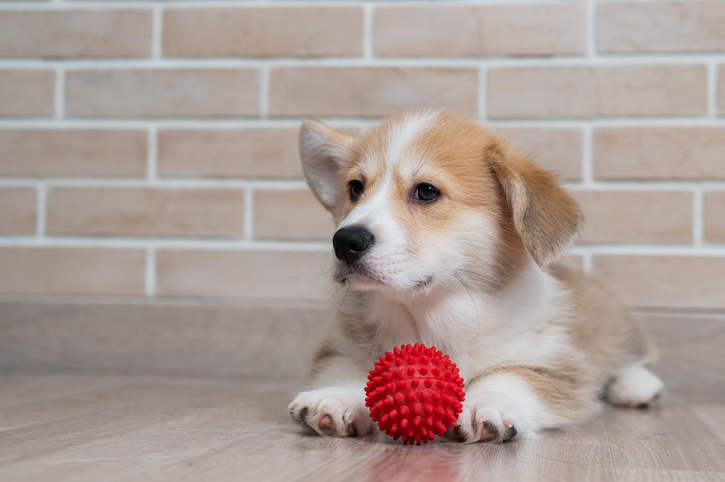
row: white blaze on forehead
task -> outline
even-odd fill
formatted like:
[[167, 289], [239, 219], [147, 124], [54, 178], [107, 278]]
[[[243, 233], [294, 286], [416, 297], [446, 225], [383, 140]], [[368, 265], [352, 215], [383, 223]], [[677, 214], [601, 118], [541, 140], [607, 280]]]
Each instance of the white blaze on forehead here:
[[[407, 114], [400, 123], [392, 124], [388, 132], [388, 143], [385, 161], [388, 168], [398, 161], [407, 146], [419, 136], [432, 126], [435, 120], [439, 117], [440, 111], [423, 111], [425, 112], [411, 113]], [[388, 170], [385, 175], [390, 175]]]
[[409, 145], [433, 125], [434, 121], [438, 118], [440, 111], [424, 111], [416, 113], [409, 113], [398, 123], [392, 124], [387, 133], [387, 147], [384, 160], [385, 168], [384, 176], [379, 189], [372, 198], [366, 202], [355, 207], [342, 222], [339, 228], [356, 224], [362, 224], [386, 238], [402, 236], [402, 231], [396, 224], [386, 202], [392, 187], [393, 167], [398, 161]]

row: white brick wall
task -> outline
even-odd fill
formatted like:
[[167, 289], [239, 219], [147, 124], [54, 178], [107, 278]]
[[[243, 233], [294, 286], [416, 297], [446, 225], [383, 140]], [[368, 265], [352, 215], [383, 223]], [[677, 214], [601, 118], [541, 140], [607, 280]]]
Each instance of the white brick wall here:
[[[325, 249], [330, 231], [323, 210], [309, 201], [292, 149], [295, 128], [310, 114], [336, 127], [362, 131], [387, 112], [418, 105], [451, 105], [515, 136], [548, 167], [563, 174], [571, 190], [613, 192], [611, 202], [591, 203], [598, 236], [588, 237], [571, 251], [586, 271], [602, 275], [634, 305], [725, 308], [725, 240], [722, 229], [725, 207], [716, 193], [725, 192], [725, 2], [685, 2], [535, 1], [277, 1], [273, 0], [147, 1], [0, 1], [0, 79], [0, 212], [0, 258], [14, 259], [13, 269], [0, 274], [0, 292], [159, 296], [325, 296], [320, 289], [294, 286], [308, 284], [301, 272], [317, 272], [308, 258]], [[77, 213], [60, 213], [49, 202], [58, 187], [152, 188], [156, 211], [97, 211], [103, 203], [86, 200]], [[180, 204], [171, 191], [222, 189], [238, 192], [243, 205], [227, 207], [237, 232], [199, 234], [200, 224], [181, 213], [167, 214]], [[269, 190], [302, 191], [294, 216], [309, 216], [316, 229], [297, 239], [274, 238], [288, 222], [279, 217], [281, 198], [269, 196]], [[96, 263], [108, 249], [104, 270], [123, 263], [122, 279], [78, 280], [59, 259], [65, 259], [70, 247], [94, 253], [87, 260], [81, 255], [74, 263]], [[657, 262], [657, 281], [643, 276], [634, 295], [620, 264]], [[258, 251], [272, 269], [262, 288], [244, 285], [243, 279], [260, 276], [260, 269], [239, 251]], [[629, 210], [616, 198], [619, 192], [639, 193], [631, 210], [652, 222], [642, 229], [635, 220], [620, 221]], [[143, 270], [134, 270], [118, 252], [144, 252]], [[551, 156], [551, 129], [566, 130], [568, 138], [558, 143], [561, 156]], [[79, 230], [47, 223], [63, 217], [89, 219]], [[119, 229], [109, 233], [92, 218], [118, 216]], [[478, 14], [485, 21], [486, 33], [460, 23]], [[265, 29], [248, 20], [252, 12], [272, 19]], [[28, 196], [8, 188], [33, 188], [36, 207], [28, 208]], [[30, 29], [44, 11], [48, 34]], [[18, 248], [55, 248], [36, 256]], [[102, 143], [97, 131], [79, 135], [85, 129], [111, 131]], [[275, 261], [277, 251], [288, 251], [285, 263]], [[209, 199], [214, 213], [226, 200]], [[398, 79], [411, 86], [402, 99]], [[518, 129], [547, 129], [536, 137]], [[168, 141], [166, 135], [177, 130], [191, 130]], [[275, 276], [288, 284], [278, 293]], [[258, 195], [269, 203], [257, 210]], [[58, 131], [58, 139], [49, 140], [47, 131]], [[64, 32], [85, 32], [80, 40]], [[661, 211], [661, 205], [687, 208]], [[651, 133], [638, 129], [673, 128]], [[304, 14], [311, 29], [298, 20]], [[218, 266], [234, 266], [226, 274]], [[568, 155], [568, 166], [557, 163]], [[421, 32], [415, 25], [432, 25]], [[300, 269], [290, 274], [289, 263]]]

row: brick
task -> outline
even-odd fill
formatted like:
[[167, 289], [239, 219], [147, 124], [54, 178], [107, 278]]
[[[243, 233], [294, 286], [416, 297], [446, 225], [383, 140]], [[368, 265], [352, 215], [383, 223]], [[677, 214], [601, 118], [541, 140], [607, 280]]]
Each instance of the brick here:
[[419, 56], [450, 56], [555, 55], [580, 54], [585, 52], [585, 11], [582, 5], [521, 5], [517, 6], [425, 7], [379, 8], [375, 10], [374, 25], [374, 46], [376, 55], [390, 57]]
[[38, 117], [51, 117], [54, 112], [54, 94], [55, 72], [47, 70], [0, 70], [0, 117], [15, 117], [19, 118]]
[[35, 188], [27, 187], [0, 187], [0, 234], [31, 234], [35, 233], [36, 227], [37, 196]]
[[465, 114], [477, 114], [477, 90], [478, 76], [477, 69], [466, 68], [370, 67], [301, 67], [297, 68], [273, 68], [270, 75], [270, 112], [274, 117], [343, 116], [379, 117], [410, 108], [430, 108], [447, 107]]
[[488, 113], [491, 118], [572, 118], [657, 116], [705, 114], [707, 110], [707, 73], [704, 65], [624, 65], [620, 66], [582, 66], [503, 68], [489, 70], [488, 82]]
[[[276, 178], [285, 179], [304, 178], [299, 157], [299, 128], [250, 128], [217, 130], [171, 129], [160, 130], [158, 134], [158, 170], [160, 175], [168, 177], [248, 178], [257, 178], [261, 179]], [[348, 127], [336, 129], [351, 136], [359, 135], [359, 129]]]
[[652, 256], [595, 256], [593, 263], [593, 274], [616, 291], [625, 302], [633, 306], [679, 308], [725, 308], [725, 285], [722, 280], [725, 269], [725, 258], [714, 257]]
[[236, 189], [195, 188], [191, 189], [132, 187], [52, 187], [48, 193], [47, 232], [54, 234], [139, 236], [240, 236], [243, 232], [243, 191]]
[[572, 194], [582, 207], [586, 221], [580, 241], [586, 243], [691, 243], [693, 236], [693, 194], [684, 192], [654, 192], [646, 191], [640, 192], [618, 191], [573, 191]]
[[0, 251], [0, 292], [13, 293], [69, 294], [82, 295], [115, 295], [140, 296], [144, 294], [144, 276], [145, 254], [143, 250], [104, 249], [88, 248], [21, 247], [2, 247]]
[[602, 3], [597, 6], [596, 17], [597, 47], [600, 52], [607, 53], [674, 53], [721, 52], [725, 49], [725, 3], [710, 1], [689, 1], [687, 2], [636, 2]]
[[152, 12], [148, 10], [52, 10], [0, 11], [0, 56], [9, 57], [82, 58], [117, 57], [136, 57], [149, 56], [151, 52]]
[[119, 70], [80, 70], [66, 72], [66, 112], [71, 117], [102, 118], [106, 117], [127, 118], [175, 118], [184, 117], [217, 118], [250, 117], [259, 114], [259, 75], [255, 69], [195, 69]]
[[299, 178], [303, 177], [299, 154], [299, 129], [273, 129], [211, 130], [161, 130], [158, 134], [158, 147], [159, 151], [158, 168], [160, 175], [174, 177], [240, 177], [263, 178]]
[[721, 162], [725, 155], [725, 127], [626, 127], [597, 129], [594, 134], [594, 169], [597, 179], [616, 180], [670, 180], [725, 179], [725, 163]]
[[575, 129], [548, 129], [526, 128], [495, 128], [496, 132], [532, 156], [535, 161], [544, 168], [554, 173], [564, 181], [579, 181], [582, 177], [583, 134], [581, 130]]
[[710, 192], [705, 195], [705, 227], [705, 240], [712, 242], [725, 242], [725, 192]]
[[258, 239], [293, 240], [329, 240], [335, 232], [335, 226], [331, 214], [322, 206], [310, 190], [256, 190], [254, 200], [254, 237]]
[[146, 172], [148, 134], [142, 130], [67, 129], [0, 129], [0, 176], [55, 176], [78, 177], [92, 176], [105, 177], [119, 177], [144, 176]]
[[362, 55], [363, 13], [361, 8], [237, 8], [231, 9], [192, 9], [168, 10], [164, 12], [163, 52], [165, 56], [178, 57], [255, 57], [288, 56], [313, 57], [324, 56], [349, 56]]
[[323, 261], [319, 253], [302, 251], [267, 251], [179, 250], [166, 249], [157, 251], [157, 293], [162, 296], [187, 296], [253, 298], [284, 298], [301, 299], [328, 298], [329, 274], [319, 272]]

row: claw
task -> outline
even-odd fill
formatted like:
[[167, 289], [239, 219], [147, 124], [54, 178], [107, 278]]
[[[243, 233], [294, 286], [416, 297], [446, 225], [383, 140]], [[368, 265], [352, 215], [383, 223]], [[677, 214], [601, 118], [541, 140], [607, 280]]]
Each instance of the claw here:
[[514, 438], [517, 434], [517, 431], [513, 425], [503, 434], [502, 440], [503, 442], [507, 442]]
[[318, 423], [321, 430], [326, 431], [332, 432], [334, 433], [336, 428], [334, 420], [328, 414], [324, 414]]
[[461, 430], [461, 425], [462, 424], [458, 423], [454, 426], [453, 433], [454, 436], [456, 441], [460, 442], [464, 442], [467, 438], [462, 429]]
[[490, 441], [498, 437], [499, 432], [495, 424], [490, 421], [482, 421], [483, 427], [481, 434], [481, 440], [486, 441]]

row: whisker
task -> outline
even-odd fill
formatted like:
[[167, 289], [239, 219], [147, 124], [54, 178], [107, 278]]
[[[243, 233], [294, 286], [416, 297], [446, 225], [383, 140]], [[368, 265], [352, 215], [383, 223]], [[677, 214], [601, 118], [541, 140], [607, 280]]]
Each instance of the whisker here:
[[331, 272], [329, 270], [327, 271], [312, 274], [304, 275], [299, 275], [296, 277], [301, 278], [308, 278], [315, 277], [323, 275], [328, 274]]
[[479, 312], [471, 291], [470, 289], [463, 279], [459, 274], [455, 273], [453, 276], [455, 277], [461, 282], [468, 293], [470, 297], [476, 311], [479, 331], [480, 331], [480, 319]]
[[461, 268], [458, 268], [458, 271], [464, 272], [472, 276], [474, 280], [484, 284], [488, 286], [489, 285], [495, 284], [495, 280], [490, 277], [480, 273], [475, 272]]
[[[349, 292], [349, 286], [348, 286], [340, 305], [335, 316], [335, 321], [337, 321], [344, 305], [347, 296]], [[339, 287], [335, 292], [328, 300], [328, 302], [337, 294], [342, 287]]]

